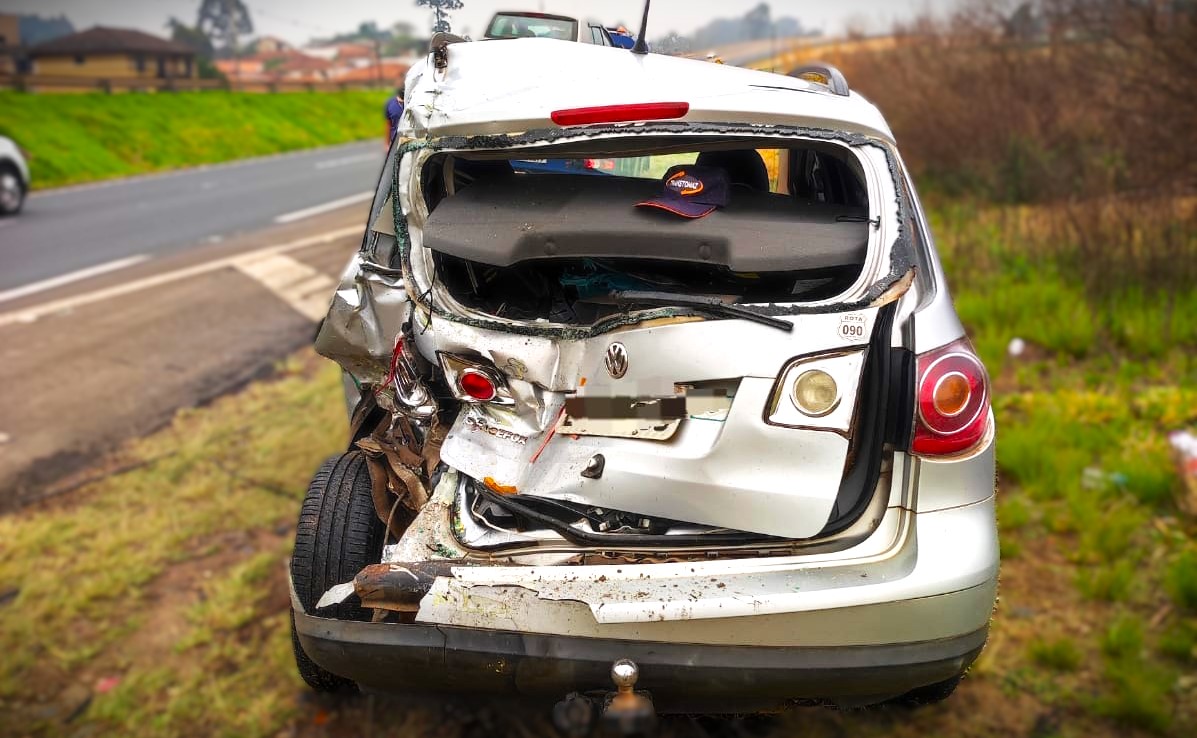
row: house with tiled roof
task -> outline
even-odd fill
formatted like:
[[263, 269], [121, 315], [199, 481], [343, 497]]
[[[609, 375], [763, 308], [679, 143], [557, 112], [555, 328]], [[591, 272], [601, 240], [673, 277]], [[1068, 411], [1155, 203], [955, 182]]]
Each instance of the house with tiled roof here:
[[30, 47], [27, 52], [32, 61], [34, 76], [122, 79], [171, 79], [192, 78], [196, 76], [195, 52], [190, 47], [136, 30], [97, 26], [87, 30], [53, 39]]

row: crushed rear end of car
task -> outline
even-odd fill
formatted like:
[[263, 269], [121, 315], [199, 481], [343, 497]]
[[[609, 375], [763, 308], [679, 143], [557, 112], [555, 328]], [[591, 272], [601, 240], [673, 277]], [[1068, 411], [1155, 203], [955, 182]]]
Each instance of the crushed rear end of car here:
[[[803, 701], [859, 706], [901, 697], [932, 699], [950, 689], [983, 647], [996, 592], [998, 556], [993, 503], [993, 425], [986, 374], [963, 336], [911, 187], [884, 122], [868, 103], [812, 82], [664, 57], [625, 60], [607, 49], [523, 40], [444, 47], [409, 77], [409, 116], [382, 176], [363, 247], [347, 268], [316, 346], [346, 369], [353, 447], [319, 474], [306, 504], [291, 578], [298, 655], [321, 673], [374, 690], [475, 689], [549, 697], [592, 693], [603, 706], [613, 663], [628, 658], [659, 711], [770, 711]], [[727, 195], [685, 217], [651, 207], [677, 172], [714, 172]], [[501, 103], [490, 91], [487, 75], [533, 63], [547, 51], [556, 55], [537, 91], [518, 87]], [[699, 173], [687, 193], [713, 187]]]

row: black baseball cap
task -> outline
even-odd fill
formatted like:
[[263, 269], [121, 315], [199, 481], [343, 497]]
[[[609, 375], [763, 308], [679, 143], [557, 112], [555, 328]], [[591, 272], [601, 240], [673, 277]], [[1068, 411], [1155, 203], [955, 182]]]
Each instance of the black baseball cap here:
[[690, 165], [675, 165], [667, 171], [663, 179], [663, 190], [662, 195], [637, 203], [637, 207], [652, 207], [667, 211], [686, 218], [696, 219], [706, 216], [718, 208], [728, 205], [730, 185], [727, 173], [722, 168]]

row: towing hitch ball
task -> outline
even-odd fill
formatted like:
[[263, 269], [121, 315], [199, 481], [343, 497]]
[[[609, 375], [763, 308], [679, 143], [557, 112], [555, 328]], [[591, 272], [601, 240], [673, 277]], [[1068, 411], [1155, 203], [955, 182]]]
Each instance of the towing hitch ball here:
[[657, 722], [655, 708], [648, 692], [634, 689], [639, 677], [638, 666], [630, 659], [619, 659], [611, 666], [611, 678], [616, 688], [616, 692], [607, 692], [600, 697], [571, 693], [555, 705], [552, 715], [554, 725], [560, 734], [568, 738], [582, 738], [591, 734], [595, 727], [596, 719], [596, 699], [602, 706], [599, 724], [601, 735], [622, 738], [648, 737], [655, 734]]

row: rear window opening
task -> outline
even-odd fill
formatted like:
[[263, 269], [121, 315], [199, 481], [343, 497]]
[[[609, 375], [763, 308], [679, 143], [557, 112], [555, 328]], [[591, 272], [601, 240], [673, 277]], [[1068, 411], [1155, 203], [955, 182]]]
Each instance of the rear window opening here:
[[577, 38], [578, 21], [571, 18], [540, 13], [498, 13], [493, 17], [484, 38], [493, 39], [538, 38], [548, 38], [571, 41]]
[[[686, 151], [658, 150], [635, 156], [599, 149], [595, 140], [587, 150], [547, 151], [545, 156], [524, 158], [472, 153], [438, 154], [426, 164], [423, 187], [430, 214], [423, 231], [423, 245], [432, 252], [438, 278], [461, 305], [507, 319], [585, 325], [627, 309], [612, 296], [625, 291], [699, 295], [729, 304], [793, 303], [826, 300], [847, 290], [858, 278], [866, 260], [870, 231], [868, 194], [859, 162], [844, 148], [819, 142], [785, 148], [732, 148], [724, 141]], [[653, 207], [638, 207], [663, 195], [663, 176], [697, 166], [720, 171], [728, 183], [725, 204], [704, 217], [688, 218]]]
[[523, 321], [545, 320], [561, 324], [588, 325], [625, 310], [609, 296], [619, 291], [674, 292], [715, 296], [728, 303], [761, 303], [811, 301], [831, 298], [847, 289], [855, 280], [860, 268], [847, 267], [818, 270], [748, 273], [734, 272], [727, 267], [657, 259], [605, 258], [584, 258], [523, 261], [509, 267], [496, 267], [451, 256], [441, 256], [438, 261], [438, 277], [462, 305], [500, 317]]

